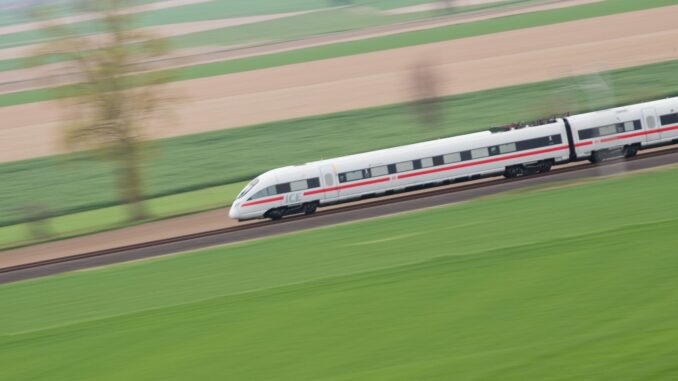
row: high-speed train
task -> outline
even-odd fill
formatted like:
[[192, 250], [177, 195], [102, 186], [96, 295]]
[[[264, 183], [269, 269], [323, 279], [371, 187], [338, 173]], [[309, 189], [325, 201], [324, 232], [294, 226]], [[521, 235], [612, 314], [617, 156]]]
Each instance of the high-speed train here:
[[508, 178], [549, 171], [552, 165], [587, 159], [594, 163], [616, 156], [633, 157], [641, 148], [678, 141], [678, 97], [672, 98], [526, 124], [514, 124], [481, 132], [441, 139], [270, 170], [251, 181], [236, 198], [228, 214], [231, 218], [241, 220], [260, 218], [279, 219], [286, 215], [300, 213], [313, 214], [318, 207], [413, 188], [494, 175], [503, 175]]

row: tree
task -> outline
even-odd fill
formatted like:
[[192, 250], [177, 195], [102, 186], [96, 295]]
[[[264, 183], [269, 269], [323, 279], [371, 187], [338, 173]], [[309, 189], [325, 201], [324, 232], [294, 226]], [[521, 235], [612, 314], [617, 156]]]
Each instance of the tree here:
[[[115, 162], [122, 201], [129, 206], [129, 217], [133, 220], [140, 220], [148, 217], [143, 202], [141, 162], [144, 157], [144, 146], [143, 131], [150, 119], [154, 118], [172, 98], [166, 96], [161, 85], [169, 80], [163, 72], [143, 72], [145, 63], [166, 55], [170, 50], [167, 41], [134, 28], [132, 15], [119, 13], [128, 3], [124, 0], [83, 0], [80, 4], [84, 11], [99, 13], [97, 33], [84, 36], [67, 25], [46, 22], [44, 10], [38, 9], [34, 15], [44, 21], [50, 39], [35, 55], [42, 60], [55, 58], [66, 63], [60, 66], [62, 77], [74, 82], [56, 87], [66, 123], [64, 127], [64, 141], [69, 149], [93, 149], [99, 158]], [[42, 61], [34, 61], [33, 65]]]
[[412, 103], [416, 115], [423, 126], [432, 129], [438, 128], [442, 124], [444, 113], [440, 98], [440, 83], [442, 79], [432, 62], [425, 59], [416, 63], [412, 69], [411, 74], [411, 89], [413, 101]]

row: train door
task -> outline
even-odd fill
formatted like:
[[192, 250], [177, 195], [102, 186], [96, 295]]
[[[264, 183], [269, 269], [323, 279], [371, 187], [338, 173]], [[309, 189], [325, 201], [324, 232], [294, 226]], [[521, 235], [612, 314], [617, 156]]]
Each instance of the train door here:
[[323, 184], [323, 189], [332, 189], [334, 190], [328, 190], [324, 192], [325, 199], [332, 199], [338, 197], [338, 192], [335, 188], [337, 185], [337, 180], [333, 166], [327, 165], [321, 167], [321, 177]]
[[642, 115], [645, 126], [648, 133], [646, 136], [647, 138], [647, 142], [656, 141], [661, 139], [661, 134], [657, 131], [658, 127], [658, 124], [655, 109], [653, 108], [646, 108], [642, 110]]

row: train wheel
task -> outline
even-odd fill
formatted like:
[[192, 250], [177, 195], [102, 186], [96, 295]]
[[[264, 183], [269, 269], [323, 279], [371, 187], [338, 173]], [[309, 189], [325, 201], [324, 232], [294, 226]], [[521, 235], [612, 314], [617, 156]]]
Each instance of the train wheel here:
[[540, 173], [545, 173], [550, 171], [552, 166], [552, 162], [550, 161], [542, 161], [544, 162], [540, 163], [539, 170]]
[[624, 157], [627, 158], [635, 157], [638, 151], [638, 147], [636, 146], [626, 146], [624, 150]]
[[524, 175], [525, 171], [524, 167], [521, 165], [517, 165], [515, 166], [507, 167], [505, 171], [504, 176], [507, 178], [515, 178]]
[[602, 162], [603, 161], [603, 157], [600, 151], [593, 151], [589, 160], [592, 164], [597, 164]]
[[272, 220], [278, 220], [282, 219], [283, 215], [283, 214], [282, 210], [278, 209], [272, 209], [266, 213], [266, 217], [271, 219]]
[[318, 206], [318, 203], [316, 202], [312, 202], [314, 203], [308, 203], [304, 205], [304, 214], [309, 215], [313, 214], [315, 213]]

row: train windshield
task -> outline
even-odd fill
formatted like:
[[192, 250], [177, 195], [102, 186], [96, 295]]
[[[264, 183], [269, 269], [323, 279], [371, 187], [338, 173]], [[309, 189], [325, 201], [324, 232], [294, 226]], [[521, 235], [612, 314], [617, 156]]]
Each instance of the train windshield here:
[[260, 179], [256, 178], [247, 185], [243, 190], [237, 197], [236, 199], [239, 199], [246, 195], [259, 181], [259, 180]]

